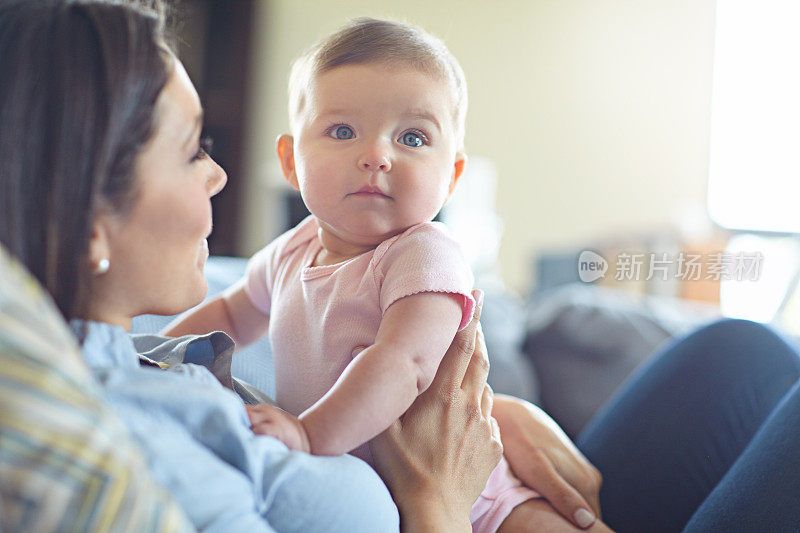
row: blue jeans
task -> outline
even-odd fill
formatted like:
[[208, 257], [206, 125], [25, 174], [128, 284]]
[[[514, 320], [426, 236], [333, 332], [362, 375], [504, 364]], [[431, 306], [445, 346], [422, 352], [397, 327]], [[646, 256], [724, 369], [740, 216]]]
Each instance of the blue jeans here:
[[600, 497], [604, 521], [619, 532], [800, 531], [800, 357], [795, 349], [765, 326], [746, 321], [726, 320], [712, 324], [670, 344], [635, 373], [579, 436], [576, 444], [605, 477]]

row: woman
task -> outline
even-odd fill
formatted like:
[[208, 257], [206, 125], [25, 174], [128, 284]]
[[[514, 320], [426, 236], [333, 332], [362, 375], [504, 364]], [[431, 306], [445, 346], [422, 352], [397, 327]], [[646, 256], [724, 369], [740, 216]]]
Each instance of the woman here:
[[[131, 318], [142, 313], [176, 314], [198, 303], [207, 291], [202, 269], [208, 254], [205, 239], [211, 229], [210, 198], [224, 187], [226, 175], [206, 153], [200, 140], [203, 108], [183, 68], [163, 40], [159, 15], [128, 6], [95, 1], [13, 0], [0, 5], [0, 137], [2, 217], [0, 221], [0, 240], [48, 290], [82, 342], [83, 354], [110, 405], [145, 452], [151, 475], [170, 490], [196, 528], [229, 530], [376, 531], [397, 529], [397, 511], [375, 472], [351, 457], [320, 457], [291, 453], [272, 439], [253, 436], [242, 402], [196, 367], [187, 366], [170, 373], [143, 367], [126, 334]], [[485, 382], [487, 367], [482, 341], [475, 345], [477, 321], [456, 339], [430, 392], [376, 446], [377, 463], [397, 505], [404, 529], [467, 530], [469, 510], [500, 454], [497, 425], [489, 415], [493, 398]], [[554, 436], [547, 450], [568, 458], [564, 465], [575, 479], [598, 477], [578, 452]], [[588, 508], [579, 492], [572, 489], [561, 505]], [[548, 493], [563, 493], [563, 487], [554, 481]], [[564, 483], [556, 471], [544, 478]], [[547, 519], [564, 521], [550, 510]]]

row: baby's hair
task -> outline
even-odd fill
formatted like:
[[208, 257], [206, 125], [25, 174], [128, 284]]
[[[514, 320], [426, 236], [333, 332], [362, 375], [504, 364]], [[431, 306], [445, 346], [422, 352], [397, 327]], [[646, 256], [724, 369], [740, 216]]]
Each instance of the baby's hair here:
[[353, 64], [381, 63], [391, 66], [398, 65], [407, 66], [438, 77], [450, 85], [452, 100], [452, 115], [458, 148], [463, 148], [464, 127], [467, 108], [467, 90], [465, 77], [458, 62], [441, 40], [421, 29], [406, 23], [359, 17], [314, 45], [295, 61], [292, 67], [289, 82], [289, 114], [292, 125], [306, 104], [306, 89], [316, 76], [340, 66]]

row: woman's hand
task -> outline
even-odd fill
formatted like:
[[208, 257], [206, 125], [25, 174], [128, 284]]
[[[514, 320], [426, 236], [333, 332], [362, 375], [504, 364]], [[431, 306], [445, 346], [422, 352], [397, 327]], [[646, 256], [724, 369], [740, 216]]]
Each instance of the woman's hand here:
[[471, 532], [469, 518], [471, 507], [482, 491], [491, 472], [500, 460], [502, 449], [497, 422], [491, 417], [492, 393], [486, 382], [488, 363], [483, 337], [478, 324], [483, 296], [480, 291], [475, 291], [476, 307], [472, 322], [458, 333], [443, 359], [431, 386], [418, 397], [406, 413], [384, 432], [370, 442], [375, 467], [386, 483], [400, 511], [403, 533], [422, 530]]
[[501, 428], [505, 456], [514, 473], [526, 485], [540, 493], [553, 507], [569, 521], [582, 528], [590, 526], [600, 516], [599, 495], [602, 477], [574, 445], [557, 424], [539, 408], [525, 401], [505, 395], [496, 395], [493, 414]]

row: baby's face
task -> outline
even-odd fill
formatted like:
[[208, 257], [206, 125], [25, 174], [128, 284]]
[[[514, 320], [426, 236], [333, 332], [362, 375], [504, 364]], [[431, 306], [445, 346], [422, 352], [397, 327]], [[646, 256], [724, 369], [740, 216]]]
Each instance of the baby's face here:
[[294, 132], [294, 164], [297, 185], [308, 208], [326, 228], [345, 241], [360, 245], [375, 245], [415, 224], [431, 220], [446, 201], [463, 167], [464, 155], [458, 152], [451, 109], [452, 99], [446, 82], [413, 68], [366, 64], [342, 66], [319, 75], [308, 89], [306, 105], [296, 118]]

